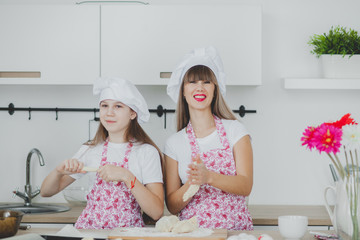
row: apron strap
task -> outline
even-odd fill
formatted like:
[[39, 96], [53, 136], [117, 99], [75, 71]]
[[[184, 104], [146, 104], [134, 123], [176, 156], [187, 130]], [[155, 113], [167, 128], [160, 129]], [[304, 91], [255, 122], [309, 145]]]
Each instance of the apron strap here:
[[230, 146], [224, 126], [220, 118], [214, 115], [214, 118], [216, 125], [217, 132], [220, 139], [220, 141], [224, 148], [225, 149], [229, 148]]
[[[192, 155], [191, 153], [192, 158], [196, 157], [196, 155], [200, 153], [200, 151], [198, 143], [197, 143], [195, 134], [193, 128], [191, 124], [191, 122], [190, 120], [188, 124], [186, 130], [188, 138], [190, 142], [190, 144]], [[221, 143], [225, 150], [226, 149], [230, 147], [230, 146], [229, 142], [226, 136], [226, 132], [222, 122], [221, 123], [221, 119], [214, 115], [213, 115], [215, 122], [217, 133], [219, 137]]]
[[[129, 143], [127, 145], [126, 149], [123, 164], [122, 162], [121, 167], [127, 167], [129, 159], [130, 154], [133, 146], [133, 141], [129, 141]], [[103, 149], [101, 163], [102, 167], [107, 161], [107, 157], [108, 147], [109, 142], [108, 138], [107, 138], [103, 146]]]

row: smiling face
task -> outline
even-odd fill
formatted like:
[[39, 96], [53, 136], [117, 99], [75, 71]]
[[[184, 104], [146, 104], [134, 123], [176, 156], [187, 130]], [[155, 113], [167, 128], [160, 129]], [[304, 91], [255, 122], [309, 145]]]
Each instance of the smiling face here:
[[202, 110], [205, 109], [211, 109], [211, 105], [214, 99], [216, 91], [216, 80], [215, 76], [211, 70], [205, 66], [200, 65], [192, 67], [188, 71], [186, 75], [185, 73], [184, 80], [183, 91], [183, 95], [188, 106], [189, 110], [194, 109]]
[[131, 121], [136, 118], [136, 113], [130, 108], [126, 105], [118, 101], [109, 99], [107, 100], [103, 100], [100, 104], [100, 120], [102, 124], [108, 132], [110, 138], [115, 135], [119, 136], [123, 136]]
[[214, 91], [215, 87], [214, 83], [211, 82], [207, 80], [192, 80], [192, 81], [184, 83], [184, 96], [188, 104], [190, 110], [191, 109], [203, 109], [210, 108], [214, 95]]

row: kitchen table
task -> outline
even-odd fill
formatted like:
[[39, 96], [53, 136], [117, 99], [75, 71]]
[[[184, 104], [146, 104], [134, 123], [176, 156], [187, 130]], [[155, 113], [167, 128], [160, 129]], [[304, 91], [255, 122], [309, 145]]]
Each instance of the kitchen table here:
[[[257, 237], [258, 237], [262, 234], [267, 234], [271, 236], [275, 240], [279, 240], [283, 239], [278, 231], [262, 231], [256, 230], [258, 231], [228, 231], [227, 237], [228, 236], [229, 237], [241, 233], [245, 233], [253, 235]], [[61, 228], [31, 228], [33, 229], [25, 230], [19, 230], [16, 236], [20, 236], [26, 234], [33, 233], [41, 235], [44, 234], [54, 234], [58, 232]], [[100, 233], [104, 233], [104, 235], [106, 235], [112, 230], [81, 230], [79, 231], [84, 231], [88, 233], [94, 231], [97, 233], [102, 232]], [[304, 240], [314, 240], [316, 239], [313, 235], [308, 232], [307, 232], [305, 236], [301, 239]], [[333, 231], [318, 231], [320, 232], [329, 233], [327, 234], [334, 233], [334, 231]]]
[[[331, 226], [332, 224], [328, 214], [324, 206], [320, 205], [312, 206], [314, 205], [249, 205], [249, 210], [253, 219], [254, 226], [276, 226], [278, 216], [283, 215], [303, 215], [308, 217], [309, 221], [309, 226]], [[70, 224], [74, 224], [81, 213], [84, 207], [85, 206], [71, 206], [71, 210], [67, 212], [46, 214], [32, 214], [24, 216], [22, 222], [25, 223], [39, 223]]]

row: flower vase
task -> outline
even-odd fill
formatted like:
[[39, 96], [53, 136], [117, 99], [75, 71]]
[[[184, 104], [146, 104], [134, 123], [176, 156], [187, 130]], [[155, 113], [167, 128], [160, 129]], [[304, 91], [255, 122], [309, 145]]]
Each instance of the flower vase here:
[[[334, 228], [336, 232], [340, 239], [345, 240], [356, 240], [360, 239], [359, 226], [360, 221], [359, 200], [358, 194], [359, 190], [359, 181], [354, 179], [351, 175], [349, 177], [343, 180], [337, 181], [335, 187], [330, 186], [325, 189], [324, 198], [325, 196], [325, 206], [327, 210]], [[336, 201], [335, 205], [333, 209], [329, 206], [327, 199], [327, 192], [332, 189], [336, 195]]]

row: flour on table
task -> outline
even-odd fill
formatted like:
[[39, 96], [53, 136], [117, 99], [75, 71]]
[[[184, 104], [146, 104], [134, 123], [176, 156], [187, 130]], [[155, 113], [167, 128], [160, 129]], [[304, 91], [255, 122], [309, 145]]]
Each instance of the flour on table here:
[[130, 237], [185, 237], [205, 237], [210, 236], [213, 232], [213, 230], [204, 228], [199, 228], [191, 232], [187, 233], [162, 232], [157, 231], [154, 227], [145, 227], [141, 228], [118, 228], [114, 229], [110, 232], [109, 237], [119, 237], [117, 238], [125, 237], [123, 238]]

